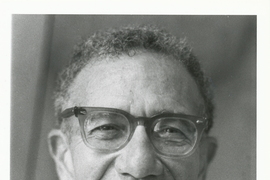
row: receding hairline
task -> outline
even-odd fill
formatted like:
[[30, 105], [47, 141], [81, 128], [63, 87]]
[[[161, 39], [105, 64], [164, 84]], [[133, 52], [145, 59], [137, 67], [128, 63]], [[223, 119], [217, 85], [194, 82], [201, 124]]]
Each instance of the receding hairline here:
[[[189, 75], [191, 80], [195, 83], [196, 83], [194, 79], [191, 75], [187, 70], [182, 62], [175, 59], [173, 56], [158, 52], [145, 50], [146, 49], [134, 49], [134, 53], [132, 57], [126, 54], [124, 54], [117, 56], [110, 56], [104, 57], [106, 56], [94, 58], [86, 64], [85, 65], [77, 74], [77, 75], [70, 84], [70, 85], [67, 92], [69, 94], [69, 98], [69, 99], [66, 100], [73, 99], [75, 98], [70, 98], [70, 96], [73, 96], [77, 94], [75, 91], [74, 86], [75, 88], [74, 83], [77, 83], [81, 73], [85, 70], [89, 71], [93, 68], [100, 66], [100, 65], [104, 67], [112, 63], [116, 62], [121, 61], [125, 64], [125, 62], [130, 61], [134, 61], [134, 62], [138, 61], [138, 60], [134, 58], [140, 57], [146, 58], [148, 57], [153, 58], [154, 61], [152, 61], [149, 65], [148, 63], [147, 65], [147, 60], [143, 63], [146, 63], [142, 66], [146, 68], [145, 70], [147, 71], [147, 67], [145, 66], [150, 65], [154, 65], [152, 62], [158, 61], [162, 61], [166, 63], [162, 63], [158, 64], [161, 66], [165, 64], [165, 66], [172, 66], [176, 71], [180, 69], [179, 68], [181, 65], [181, 69], [185, 71]], [[63, 104], [63, 108], [68, 108], [73, 105], [67, 105]], [[169, 61], [175, 64], [176, 66], [167, 64]], [[130, 64], [125, 67], [131, 68], [132, 64]], [[95, 78], [93, 76], [89, 78]], [[154, 64], [157, 65], [158, 63]], [[198, 86], [197, 83], [196, 86]]]
[[[77, 75], [74, 79], [69, 88], [68, 92], [70, 95], [70, 99], [74, 99], [71, 103], [74, 103], [78, 106], [83, 106], [86, 104], [78, 104], [74, 102], [75, 96], [78, 96], [79, 87], [85, 84], [91, 84], [90, 91], [95, 88], [96, 79], [99, 79], [99, 75], [100, 76], [106, 75], [108, 71], [113, 74], [125, 74], [129, 75], [129, 73], [140, 73], [137, 75], [143, 74], [147, 75], [149, 71], [158, 75], [159, 81], [163, 81], [168, 78], [177, 79], [181, 78], [183, 72], [188, 76], [184, 81], [190, 81], [195, 84], [197, 90], [199, 93], [199, 88], [196, 82], [192, 77], [185, 67], [182, 62], [175, 59], [171, 56], [161, 53], [154, 52], [150, 52], [145, 50], [139, 50], [132, 57], [125, 55], [121, 55], [117, 57], [100, 58], [99, 60], [92, 60], [95, 62], [86, 64]], [[75, 104], [70, 104], [64, 108], [67, 108]], [[88, 73], [82, 77], [82, 76], [82, 72], [83, 74]], [[203, 98], [200, 93], [200, 98], [204, 99]], [[159, 76], [163, 74], [163, 77]], [[177, 84], [174, 85], [176, 88]], [[154, 69], [151, 67], [155, 67]]]

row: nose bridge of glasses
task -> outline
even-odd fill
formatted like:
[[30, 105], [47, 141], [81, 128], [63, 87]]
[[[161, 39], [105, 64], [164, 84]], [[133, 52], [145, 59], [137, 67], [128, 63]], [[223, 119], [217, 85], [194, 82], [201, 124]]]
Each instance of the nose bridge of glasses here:
[[137, 126], [145, 126], [146, 124], [147, 119], [149, 122], [150, 118], [144, 117], [137, 117], [136, 119], [135, 117], [135, 122]]

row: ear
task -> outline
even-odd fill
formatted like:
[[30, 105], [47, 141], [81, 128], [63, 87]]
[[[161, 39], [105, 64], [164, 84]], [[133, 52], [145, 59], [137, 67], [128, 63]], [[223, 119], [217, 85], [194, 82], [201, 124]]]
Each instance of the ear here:
[[213, 159], [216, 153], [217, 147], [217, 142], [215, 138], [213, 137], [206, 137], [208, 136], [204, 137], [203, 138], [200, 145], [200, 169], [199, 176], [198, 174], [200, 180], [205, 180], [206, 178], [207, 169], [209, 165]]
[[74, 172], [72, 158], [71, 154], [67, 140], [66, 136], [62, 133], [62, 131], [58, 129], [53, 129], [55, 130], [51, 130], [48, 136], [48, 142], [50, 154], [52, 157], [55, 163], [56, 169], [59, 179], [60, 180], [73, 180], [74, 178]]

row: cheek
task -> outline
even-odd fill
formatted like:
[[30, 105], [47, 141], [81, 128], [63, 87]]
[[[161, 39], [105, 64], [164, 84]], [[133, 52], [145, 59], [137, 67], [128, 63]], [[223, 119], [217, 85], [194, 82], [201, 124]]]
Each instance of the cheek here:
[[197, 152], [193, 152], [195, 153], [189, 156], [190, 157], [180, 158], [175, 158], [171, 159], [167, 158], [166, 159], [162, 159], [163, 164], [164, 164], [170, 173], [174, 178], [176, 180], [197, 180], [199, 172], [199, 153]]
[[96, 152], [92, 150], [85, 145], [82, 140], [77, 140], [76, 143], [72, 143], [71, 146], [71, 152], [73, 160], [74, 169], [75, 177], [76, 180], [94, 180], [99, 179], [104, 176], [107, 172], [110, 166], [114, 160], [116, 155], [112, 154], [105, 154]]

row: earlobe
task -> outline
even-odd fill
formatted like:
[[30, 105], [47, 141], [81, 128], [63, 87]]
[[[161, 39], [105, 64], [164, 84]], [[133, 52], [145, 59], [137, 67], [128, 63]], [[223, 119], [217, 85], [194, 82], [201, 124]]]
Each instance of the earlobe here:
[[208, 145], [207, 150], [208, 148], [207, 153], [207, 163], [209, 164], [213, 159], [216, 153], [218, 145], [217, 147], [217, 140], [213, 137], [207, 137], [207, 143]]
[[48, 140], [49, 150], [50, 154], [53, 159], [55, 163], [58, 176], [60, 180], [72, 180], [74, 176], [73, 171], [73, 164], [70, 149], [69, 151], [69, 147], [66, 136], [62, 133], [62, 131], [58, 129], [53, 129], [55, 130], [51, 130], [48, 136]]
[[204, 180], [206, 177], [207, 169], [209, 165], [213, 159], [216, 153], [217, 147], [217, 142], [215, 138], [213, 137], [204, 137], [204, 138], [201, 143], [200, 148], [200, 169], [199, 176], [198, 174], [199, 179]]

